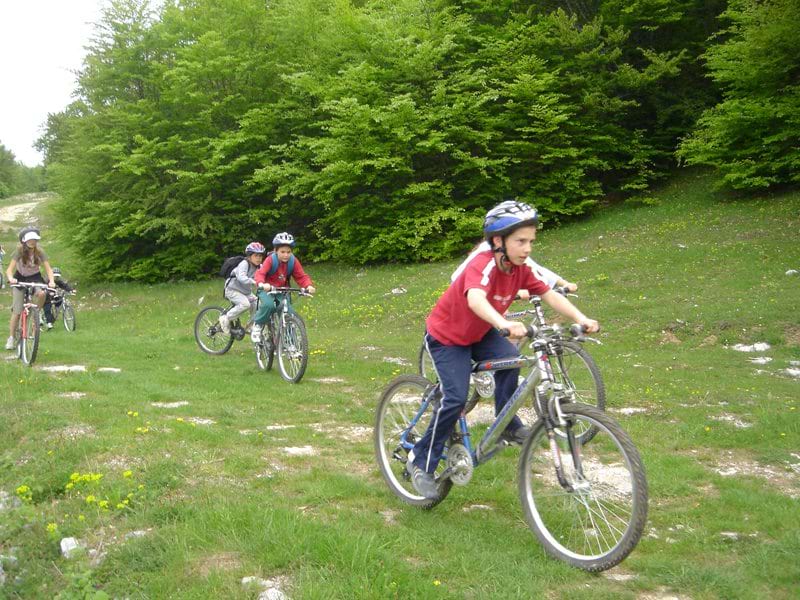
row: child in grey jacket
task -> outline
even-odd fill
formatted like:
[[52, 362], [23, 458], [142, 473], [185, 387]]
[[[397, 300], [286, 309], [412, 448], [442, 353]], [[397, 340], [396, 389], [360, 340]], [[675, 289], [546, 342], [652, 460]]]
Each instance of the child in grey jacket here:
[[224, 296], [235, 305], [219, 317], [220, 326], [226, 334], [230, 334], [230, 324], [241, 314], [248, 310], [252, 313], [255, 309], [257, 299], [252, 290], [256, 283], [254, 277], [256, 271], [263, 261], [266, 253], [266, 247], [259, 242], [252, 242], [246, 246], [245, 258], [235, 267], [226, 281]]

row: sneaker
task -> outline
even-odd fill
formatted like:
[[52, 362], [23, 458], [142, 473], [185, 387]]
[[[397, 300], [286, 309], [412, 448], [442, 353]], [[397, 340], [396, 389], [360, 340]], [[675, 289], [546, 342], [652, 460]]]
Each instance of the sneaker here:
[[520, 426], [513, 430], [506, 429], [500, 436], [500, 439], [511, 445], [522, 445], [531, 434], [531, 429], [525, 426]]
[[218, 320], [222, 330], [226, 335], [230, 335], [230, 321], [226, 314], [221, 314]]
[[16, 346], [15, 339], [13, 336], [9, 336], [7, 340], [5, 347], [6, 350], [14, 350]]
[[52, 330], [54, 326], [52, 322], [48, 322], [46, 325], [46, 329], [48, 330]]
[[255, 344], [261, 343], [262, 333], [262, 326], [257, 324], [253, 324], [251, 332], [251, 341]]
[[427, 472], [421, 468], [413, 464], [411, 466], [411, 475], [413, 487], [419, 494], [428, 499], [434, 499], [439, 496], [439, 492], [434, 475]]

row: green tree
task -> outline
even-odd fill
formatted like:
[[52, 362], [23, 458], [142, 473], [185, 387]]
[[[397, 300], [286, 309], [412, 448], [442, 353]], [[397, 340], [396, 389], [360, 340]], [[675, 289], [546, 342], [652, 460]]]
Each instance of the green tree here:
[[783, 184], [797, 184], [800, 180], [800, 35], [800, 0], [732, 0], [723, 17], [728, 24], [718, 44], [709, 48], [705, 56], [711, 75], [723, 90], [723, 100], [700, 118], [697, 129], [681, 143], [679, 154], [687, 164], [702, 164], [715, 166], [721, 175], [721, 185], [738, 190], [757, 190]]

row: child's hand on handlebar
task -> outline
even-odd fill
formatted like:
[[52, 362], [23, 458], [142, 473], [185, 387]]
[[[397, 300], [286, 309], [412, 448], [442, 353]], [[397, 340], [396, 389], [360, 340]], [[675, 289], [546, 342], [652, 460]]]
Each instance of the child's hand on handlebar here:
[[507, 330], [509, 333], [508, 337], [515, 339], [524, 338], [527, 334], [527, 327], [522, 323], [514, 321], [508, 321], [506, 320], [500, 330]]
[[600, 330], [600, 326], [598, 321], [591, 319], [586, 318], [578, 322], [583, 328], [586, 333], [595, 333]]
[[272, 291], [273, 287], [271, 284], [267, 283], [259, 283], [258, 286], [261, 289], [267, 292], [268, 292]]
[[306, 292], [311, 295], [314, 295], [316, 291], [316, 288], [313, 286], [309, 286], [306, 288]]

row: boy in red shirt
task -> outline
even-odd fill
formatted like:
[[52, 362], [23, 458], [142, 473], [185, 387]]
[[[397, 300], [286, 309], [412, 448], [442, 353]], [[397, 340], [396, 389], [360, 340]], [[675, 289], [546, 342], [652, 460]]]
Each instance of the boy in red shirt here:
[[[597, 321], [587, 318], [566, 298], [554, 292], [525, 265], [535, 238], [538, 221], [537, 210], [524, 203], [510, 200], [502, 202], [487, 213], [482, 230], [492, 249], [475, 255], [441, 297], [426, 320], [427, 331], [425, 342], [442, 387], [443, 397], [424, 436], [418, 441], [409, 456], [409, 469], [415, 489], [426, 498], [437, 498], [438, 492], [434, 474], [446, 442], [466, 403], [472, 360], [480, 361], [517, 356], [519, 351], [509, 340], [499, 335], [498, 329], [509, 329], [511, 339], [524, 337], [526, 330], [524, 323], [507, 320], [503, 315], [511, 304], [518, 290], [524, 289], [536, 295], [562, 315], [584, 326], [590, 333], [600, 330]], [[500, 412], [517, 386], [519, 369], [495, 372], [495, 409]], [[522, 443], [531, 432], [516, 416], [501, 436], [509, 443]]]
[[[266, 257], [255, 275], [256, 284], [259, 289], [258, 296], [260, 301], [259, 308], [254, 318], [254, 322], [251, 332], [251, 338], [254, 344], [260, 342], [263, 327], [277, 307], [279, 300], [278, 295], [265, 293], [276, 287], [289, 287], [290, 278], [294, 278], [300, 288], [305, 288], [312, 296], [316, 291], [312, 280], [304, 271], [299, 260], [294, 257], [292, 272], [289, 274], [289, 261], [293, 258], [294, 238], [291, 234], [283, 232], [276, 235], [273, 240], [273, 252]], [[274, 260], [278, 261], [277, 269], [272, 268]], [[284, 301], [290, 302], [288, 294]]]

